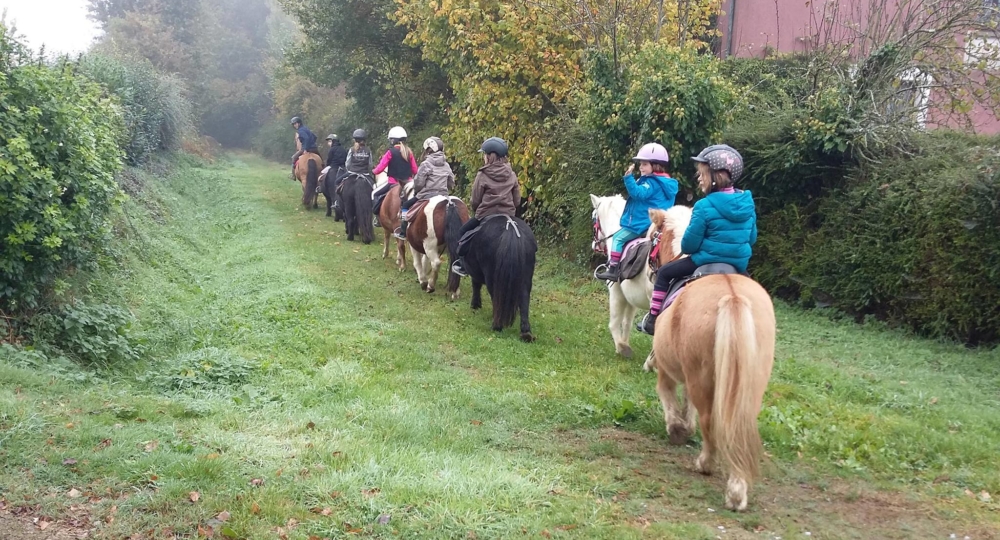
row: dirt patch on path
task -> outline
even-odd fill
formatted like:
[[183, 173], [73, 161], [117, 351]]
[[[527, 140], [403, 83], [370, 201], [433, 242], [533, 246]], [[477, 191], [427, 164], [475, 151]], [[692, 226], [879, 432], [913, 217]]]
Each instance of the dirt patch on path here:
[[0, 537], [4, 540], [76, 540], [88, 538], [90, 532], [68, 528], [57, 522], [52, 522], [33, 517], [17, 517], [4, 512], [0, 512]]
[[750, 511], [741, 515], [722, 508], [725, 479], [718, 474], [708, 477], [694, 472], [693, 463], [698, 451], [694, 446], [672, 447], [665, 441], [637, 433], [615, 429], [602, 429], [597, 431], [563, 432], [554, 446], [546, 447], [546, 452], [554, 451], [574, 460], [587, 460], [592, 477], [620, 488], [609, 503], [620, 505], [624, 517], [638, 527], [661, 521], [702, 523], [711, 529], [725, 530], [724, 538], [800, 537], [866, 539], [951, 538], [977, 540], [1000, 540], [1000, 518], [974, 501], [930, 498], [917, 493], [878, 490], [864, 483], [821, 477], [773, 463], [764, 467], [765, 479], [756, 484], [751, 491]]

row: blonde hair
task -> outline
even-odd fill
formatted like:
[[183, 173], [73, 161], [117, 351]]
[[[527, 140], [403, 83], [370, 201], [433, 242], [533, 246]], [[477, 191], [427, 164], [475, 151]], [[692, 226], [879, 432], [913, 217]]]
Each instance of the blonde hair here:
[[399, 147], [401, 156], [406, 160], [409, 161], [411, 156], [413, 155], [412, 151], [404, 142], [400, 141], [394, 145]]

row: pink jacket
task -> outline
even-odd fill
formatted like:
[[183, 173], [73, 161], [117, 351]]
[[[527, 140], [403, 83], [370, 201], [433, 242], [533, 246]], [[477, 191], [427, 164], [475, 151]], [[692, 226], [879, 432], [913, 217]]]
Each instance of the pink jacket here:
[[[391, 150], [388, 150], [383, 156], [378, 164], [372, 172], [376, 175], [380, 174], [388, 168], [392, 155]], [[413, 152], [410, 152], [409, 163], [410, 163], [411, 173], [410, 178], [417, 174], [418, 168]], [[398, 184], [401, 179], [397, 179], [389, 175], [388, 180], [389, 184]]]

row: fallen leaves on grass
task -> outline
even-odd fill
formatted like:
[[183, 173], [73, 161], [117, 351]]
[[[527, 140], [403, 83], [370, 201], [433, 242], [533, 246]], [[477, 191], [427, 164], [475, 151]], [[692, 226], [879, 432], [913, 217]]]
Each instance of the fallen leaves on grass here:
[[196, 491], [193, 491], [189, 493], [189, 500], [193, 503], [197, 503], [200, 499], [200, 493]]
[[76, 465], [78, 462], [76, 459], [72, 458], [67, 458], [63, 460], [63, 465], [68, 466]]
[[82, 496], [81, 492], [75, 488], [72, 488], [66, 495], [70, 498], [78, 498]]

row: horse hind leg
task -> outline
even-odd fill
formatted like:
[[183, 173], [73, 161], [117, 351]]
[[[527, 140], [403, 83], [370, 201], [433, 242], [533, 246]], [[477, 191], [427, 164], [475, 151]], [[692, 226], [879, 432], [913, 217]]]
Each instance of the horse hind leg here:
[[425, 240], [424, 246], [426, 257], [425, 267], [428, 278], [428, 286], [426, 290], [429, 293], [433, 293], [436, 289], [436, 285], [441, 264], [441, 259], [437, 244], [437, 238]]
[[529, 319], [529, 313], [531, 284], [530, 282], [522, 288], [519, 300], [519, 308], [521, 321], [520, 332], [520, 336], [521, 340], [527, 343], [535, 341], [535, 338], [531, 331]]
[[413, 265], [417, 275], [417, 279], [421, 286], [421, 290], [427, 291], [427, 279], [425, 269], [425, 255], [413, 250], [412, 254], [413, 258]]
[[384, 246], [382, 258], [384, 259], [388, 258], [389, 249], [390, 241], [393, 237], [392, 236], [392, 232], [387, 228], [383, 229], [384, 239]]
[[397, 251], [396, 264], [399, 272], [403, 272], [405, 269], [406, 260], [405, 262], [406, 242], [397, 240]]

